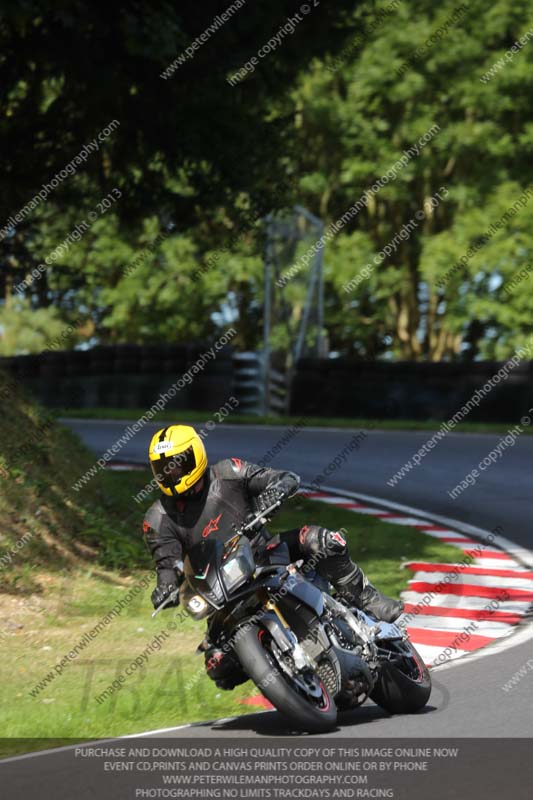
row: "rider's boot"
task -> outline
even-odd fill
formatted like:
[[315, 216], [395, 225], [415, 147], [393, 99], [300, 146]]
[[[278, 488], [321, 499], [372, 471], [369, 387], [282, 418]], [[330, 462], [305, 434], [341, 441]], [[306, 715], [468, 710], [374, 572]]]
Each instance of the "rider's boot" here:
[[230, 690], [247, 681], [248, 677], [243, 671], [238, 661], [229, 653], [218, 647], [209, 644], [207, 648], [203, 649], [205, 656], [205, 663], [207, 675], [216, 683], [217, 687], [226, 690]]
[[382, 595], [368, 580], [361, 569], [351, 560], [346, 540], [341, 531], [332, 531], [316, 525], [304, 525], [299, 532], [299, 544], [308, 568], [313, 562], [319, 575], [334, 585], [340, 595], [349, 603], [379, 620], [391, 622], [397, 619], [403, 611], [403, 602]]
[[393, 599], [384, 595], [369, 582], [367, 577], [357, 565], [353, 564], [353, 570], [347, 575], [335, 581], [335, 587], [342, 598], [366, 613], [379, 620], [392, 623], [403, 613], [404, 605], [402, 601]]

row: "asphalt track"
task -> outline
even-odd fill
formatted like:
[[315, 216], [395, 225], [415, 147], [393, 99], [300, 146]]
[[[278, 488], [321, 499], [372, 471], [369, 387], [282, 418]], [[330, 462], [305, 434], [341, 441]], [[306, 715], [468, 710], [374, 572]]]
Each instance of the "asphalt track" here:
[[[476, 485], [470, 487], [454, 500], [447, 495], [498, 443], [503, 435], [450, 434], [410, 473], [393, 488], [386, 483], [431, 436], [429, 432], [367, 431], [367, 437], [347, 456], [343, 465], [326, 476], [324, 484], [346, 490], [361, 492], [457, 519], [488, 530], [501, 525], [503, 536], [533, 550], [533, 526], [531, 522], [533, 507], [533, 436], [521, 436], [513, 447], [503, 450], [501, 458], [482, 474]], [[268, 464], [291, 469], [299, 473], [306, 482], [312, 482], [349, 443], [356, 431], [333, 429], [303, 429]], [[219, 425], [209, 433], [206, 443], [211, 462], [230, 456], [236, 456], [256, 462], [261, 461], [286, 433], [287, 428], [228, 426]], [[99, 456], [120, 438], [127, 423], [103, 422], [88, 420], [64, 420]], [[160, 424], [148, 424], [122, 448], [116, 457], [145, 462], [149, 440]]]
[[[401, 744], [425, 745], [431, 742], [461, 745], [461, 761], [440, 761], [440, 769], [428, 776], [430, 783], [410, 774], [393, 778], [395, 787], [404, 778], [403, 787], [393, 796], [455, 800], [509, 796], [517, 800], [531, 796], [532, 769], [529, 742], [533, 734], [533, 625], [524, 624], [512, 636], [433, 671], [434, 690], [428, 706], [417, 715], [392, 717], [370, 703], [351, 713], [339, 716], [337, 729], [326, 736], [293, 738], [294, 744], [325, 745], [333, 739], [338, 746], [367, 745], [375, 740], [402, 740]], [[365, 438], [358, 437], [359, 446], [348, 453], [340, 468], [330, 469], [322, 487], [361, 493], [417, 508], [416, 515], [443, 515], [490, 531], [501, 525], [500, 535], [526, 548], [533, 559], [533, 531], [530, 527], [531, 481], [529, 471], [533, 453], [533, 438], [521, 437], [477, 482], [454, 501], [446, 494], [500, 442], [500, 436], [450, 434], [395, 488], [386, 482], [428, 438], [427, 432], [369, 432]], [[40, 797], [64, 800], [139, 796], [140, 776], [134, 772], [104, 773], [99, 762], [76, 758], [74, 746], [0, 761], [0, 795], [11, 799]], [[172, 738], [182, 746], [207, 740], [210, 747], [222, 746], [231, 738], [238, 747], [251, 740], [264, 747], [287, 744], [294, 735], [278, 712], [262, 712], [210, 723], [141, 732], [129, 740], [133, 745], [151, 739], [155, 748]], [[306, 483], [312, 483], [349, 444], [355, 431], [305, 429], [296, 436], [268, 463], [298, 471]], [[219, 426], [209, 433], [207, 445], [212, 462], [230, 455], [257, 461], [268, 461], [268, 452], [286, 435], [286, 429]], [[123, 435], [122, 423], [70, 420], [65, 422], [83, 438], [98, 458]], [[148, 440], [158, 426], [150, 424], [124, 447], [116, 458], [145, 462]], [[501, 688], [520, 668], [525, 668], [522, 678], [507, 692]], [[123, 747], [128, 742], [123, 738], [98, 743]]]
[[[386, 483], [432, 434], [425, 432], [370, 431], [346, 457], [342, 465], [323, 475], [329, 464], [353, 441], [355, 431], [334, 429], [303, 429], [270, 460], [268, 454], [285, 436], [287, 428], [228, 426], [220, 425], [209, 432], [207, 447], [211, 461], [233, 456], [295, 470], [307, 484], [324, 475], [324, 485], [371, 495], [417, 508], [422, 512], [447, 516], [487, 530], [500, 526], [502, 536], [533, 552], [532, 494], [533, 437], [522, 436], [502, 454], [497, 463], [481, 473], [478, 481], [454, 500], [446, 494], [499, 443], [501, 435], [450, 434], [410, 473], [394, 488]], [[391, 717], [372, 704], [340, 717], [338, 728], [329, 737], [533, 737], [533, 669], [526, 667], [524, 675], [509, 692], [501, 688], [521, 667], [533, 662], [533, 627], [524, 625], [513, 637], [485, 649], [482, 657], [475, 655], [433, 671], [434, 691], [429, 705], [423, 712], [413, 716]], [[263, 712], [236, 719], [155, 732], [147, 735], [185, 738], [257, 736], [291, 736], [277, 712]], [[64, 420], [98, 456], [120, 439], [126, 424], [108, 421]], [[145, 462], [148, 441], [159, 425], [148, 425], [122, 448], [117, 458]]]

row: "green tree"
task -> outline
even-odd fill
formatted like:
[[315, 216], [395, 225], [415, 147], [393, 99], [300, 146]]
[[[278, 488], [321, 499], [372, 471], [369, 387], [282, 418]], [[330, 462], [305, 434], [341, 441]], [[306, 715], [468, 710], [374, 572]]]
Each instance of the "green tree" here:
[[[278, 188], [287, 165], [292, 119], [272, 114], [273, 100], [289, 90], [301, 67], [323, 49], [324, 29], [333, 48], [343, 38], [342, 24], [354, 2], [320, 3], [258, 66], [251, 78], [233, 87], [227, 81], [300, 7], [300, 3], [278, 0], [262, 5], [246, 3], [222, 25], [170, 76], [166, 68], [231, 5], [228, 0], [135, 2], [128, 0], [105, 6], [68, 3], [54, 8], [40, 0], [30, 0], [22, 6], [6, 3], [0, 23], [0, 146], [4, 156], [0, 196], [0, 256], [4, 300], [8, 300], [16, 286], [57, 247], [80, 218], [114, 187], [123, 193], [115, 212], [100, 221], [25, 293], [35, 309], [54, 305], [67, 315], [74, 305], [90, 315], [101, 340], [145, 339], [208, 335], [213, 328], [211, 314], [219, 308], [228, 286], [242, 286], [237, 293], [243, 310], [255, 302], [242, 299], [253, 291], [252, 282], [217, 276], [215, 269], [198, 285], [188, 279], [209, 252], [225, 247], [244, 207], [268, 209], [280, 202]], [[98, 143], [98, 149], [36, 209], [32, 208], [12, 230], [8, 221], [47, 183], [112, 121], [117, 123], [111, 135]], [[176, 233], [165, 242], [165, 255], [153, 256], [125, 283], [120, 276], [132, 256], [146, 244], [146, 229], [166, 230], [171, 222]], [[189, 312], [195, 318], [185, 324]]]
[[62, 335], [65, 330], [65, 326], [56, 309], [48, 307], [36, 310], [32, 310], [25, 301], [15, 300], [0, 308], [0, 356], [22, 355], [41, 352], [57, 339], [64, 341], [65, 346], [76, 337], [70, 336], [63, 339]]
[[[368, 356], [390, 353], [400, 358], [433, 359], [511, 354], [513, 346], [531, 331], [532, 294], [526, 289], [502, 296], [501, 283], [530, 258], [533, 204], [525, 205], [481, 251], [442, 285], [438, 281], [533, 182], [532, 46], [526, 44], [489, 83], [480, 79], [529, 27], [530, 4], [503, 0], [488, 8], [479, 0], [461, 6], [450, 0], [438, 5], [417, 0], [399, 4], [386, 16], [379, 13], [392, 3], [362, 4], [355, 15], [360, 27], [359, 45], [348, 39], [344, 57], [316, 59], [290, 97], [298, 117], [294, 130], [301, 148], [295, 171], [306, 176], [302, 183], [306, 204], [329, 222], [340, 217], [434, 124], [441, 131], [392, 180], [379, 190], [326, 251], [331, 291], [336, 291], [336, 302], [330, 302], [329, 323], [335, 348]], [[347, 293], [341, 288], [380, 252], [420, 209], [427, 209], [424, 221], [351, 292]], [[444, 185], [450, 192], [434, 211], [427, 202]]]

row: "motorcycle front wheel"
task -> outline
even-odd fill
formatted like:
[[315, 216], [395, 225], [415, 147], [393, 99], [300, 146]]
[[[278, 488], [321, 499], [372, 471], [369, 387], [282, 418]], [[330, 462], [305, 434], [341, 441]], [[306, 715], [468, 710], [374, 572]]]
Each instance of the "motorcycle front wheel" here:
[[334, 701], [318, 676], [310, 670], [307, 675], [291, 674], [290, 664], [282, 662], [283, 656], [278, 650], [268, 631], [257, 625], [253, 625], [240, 635], [234, 645], [235, 652], [244, 670], [272, 705], [290, 721], [291, 728], [314, 733], [323, 733], [331, 730], [336, 726], [337, 710]]

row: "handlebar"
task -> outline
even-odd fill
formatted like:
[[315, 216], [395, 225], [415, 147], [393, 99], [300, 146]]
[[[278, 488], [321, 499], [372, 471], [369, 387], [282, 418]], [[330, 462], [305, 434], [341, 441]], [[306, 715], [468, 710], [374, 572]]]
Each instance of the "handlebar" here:
[[245, 532], [255, 527], [259, 523], [266, 525], [268, 515], [272, 513], [282, 505], [282, 501], [280, 498], [270, 507], [258, 513], [256, 517], [255, 517], [247, 523], [242, 525], [236, 530], [235, 535], [243, 536]]

